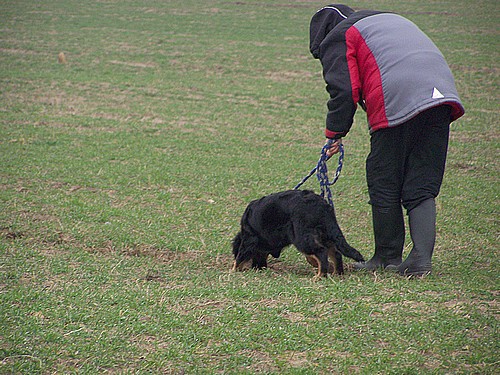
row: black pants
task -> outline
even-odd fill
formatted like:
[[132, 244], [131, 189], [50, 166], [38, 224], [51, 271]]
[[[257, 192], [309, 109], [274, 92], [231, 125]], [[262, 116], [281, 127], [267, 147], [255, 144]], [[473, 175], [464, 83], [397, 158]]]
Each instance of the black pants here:
[[409, 212], [423, 201], [430, 198], [435, 198], [439, 193], [443, 178], [448, 145], [450, 118], [450, 107], [445, 105], [430, 109], [418, 115], [405, 123], [395, 127], [378, 130], [371, 135], [371, 150], [366, 162], [366, 171], [370, 202], [374, 206], [390, 208], [402, 204]]

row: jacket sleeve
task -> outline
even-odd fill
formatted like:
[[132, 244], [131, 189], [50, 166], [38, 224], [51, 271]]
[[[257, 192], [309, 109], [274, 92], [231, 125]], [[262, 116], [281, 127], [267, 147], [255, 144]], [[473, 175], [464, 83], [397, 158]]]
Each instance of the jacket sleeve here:
[[326, 84], [326, 88], [331, 98], [327, 101], [328, 112], [326, 118], [326, 128], [325, 133], [326, 137], [335, 139], [343, 137], [348, 133], [352, 125], [355, 112], [357, 108], [357, 101], [360, 97], [357, 89], [353, 92], [349, 67], [347, 60], [347, 48], [344, 40], [342, 41], [330, 41], [327, 46], [322, 47], [322, 52], [320, 59], [323, 66], [323, 73]]

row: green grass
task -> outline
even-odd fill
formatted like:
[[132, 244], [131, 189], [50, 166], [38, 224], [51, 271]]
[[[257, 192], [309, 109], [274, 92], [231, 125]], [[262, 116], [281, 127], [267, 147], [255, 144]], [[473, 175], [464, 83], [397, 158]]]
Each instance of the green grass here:
[[[325, 3], [306, 1], [142, 1], [2, 1], [0, 52], [0, 373], [108, 373], [237, 374], [270, 373], [311, 374], [345, 373], [374, 374], [494, 374], [499, 372], [498, 189], [499, 9], [495, 1], [465, 2], [365, 1], [353, 6], [396, 11], [410, 18], [432, 37], [449, 61], [468, 114], [452, 126], [447, 173], [438, 202], [438, 232], [433, 274], [421, 280], [407, 279], [385, 273], [349, 273], [315, 283], [313, 270], [293, 248], [262, 272], [231, 273], [230, 241], [237, 231], [240, 217], [249, 200], [292, 187], [314, 166], [322, 143], [326, 96], [319, 63], [308, 53], [308, 25], [311, 15]], [[337, 216], [348, 240], [368, 258], [372, 253], [373, 243], [364, 167], [369, 142], [364, 115], [358, 112], [352, 132], [345, 140], [346, 156], [342, 176], [334, 188]], [[58, 52], [65, 52], [67, 64], [57, 64]], [[313, 179], [304, 187], [318, 189]]]

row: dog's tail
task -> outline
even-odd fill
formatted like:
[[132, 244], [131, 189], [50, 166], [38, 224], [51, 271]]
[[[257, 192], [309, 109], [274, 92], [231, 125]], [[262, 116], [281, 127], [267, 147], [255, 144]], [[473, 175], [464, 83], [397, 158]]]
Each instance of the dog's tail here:
[[349, 245], [337, 223], [335, 223], [333, 228], [331, 228], [332, 232], [334, 245], [341, 254], [357, 261], [360, 262], [364, 261], [364, 259], [360, 252], [350, 245]]

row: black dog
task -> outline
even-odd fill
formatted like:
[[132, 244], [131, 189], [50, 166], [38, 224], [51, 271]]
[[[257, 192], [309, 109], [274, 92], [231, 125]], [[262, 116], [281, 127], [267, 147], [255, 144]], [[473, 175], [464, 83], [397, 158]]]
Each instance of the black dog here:
[[[318, 272], [315, 278], [326, 276], [328, 272], [342, 274], [343, 270], [342, 254], [358, 261], [364, 261], [362, 255], [347, 243], [337, 222], [334, 209], [320, 196], [311, 191], [291, 190], [269, 195], [251, 202], [246, 209], [241, 220], [241, 230], [233, 240], [233, 252], [235, 260], [233, 270], [243, 270], [250, 267], [259, 269], [267, 267], [267, 260], [269, 253], [275, 258], [279, 257], [283, 248], [292, 244], [303, 254], [311, 265], [318, 268]], [[328, 261], [329, 256], [333, 263], [333, 270]]]

